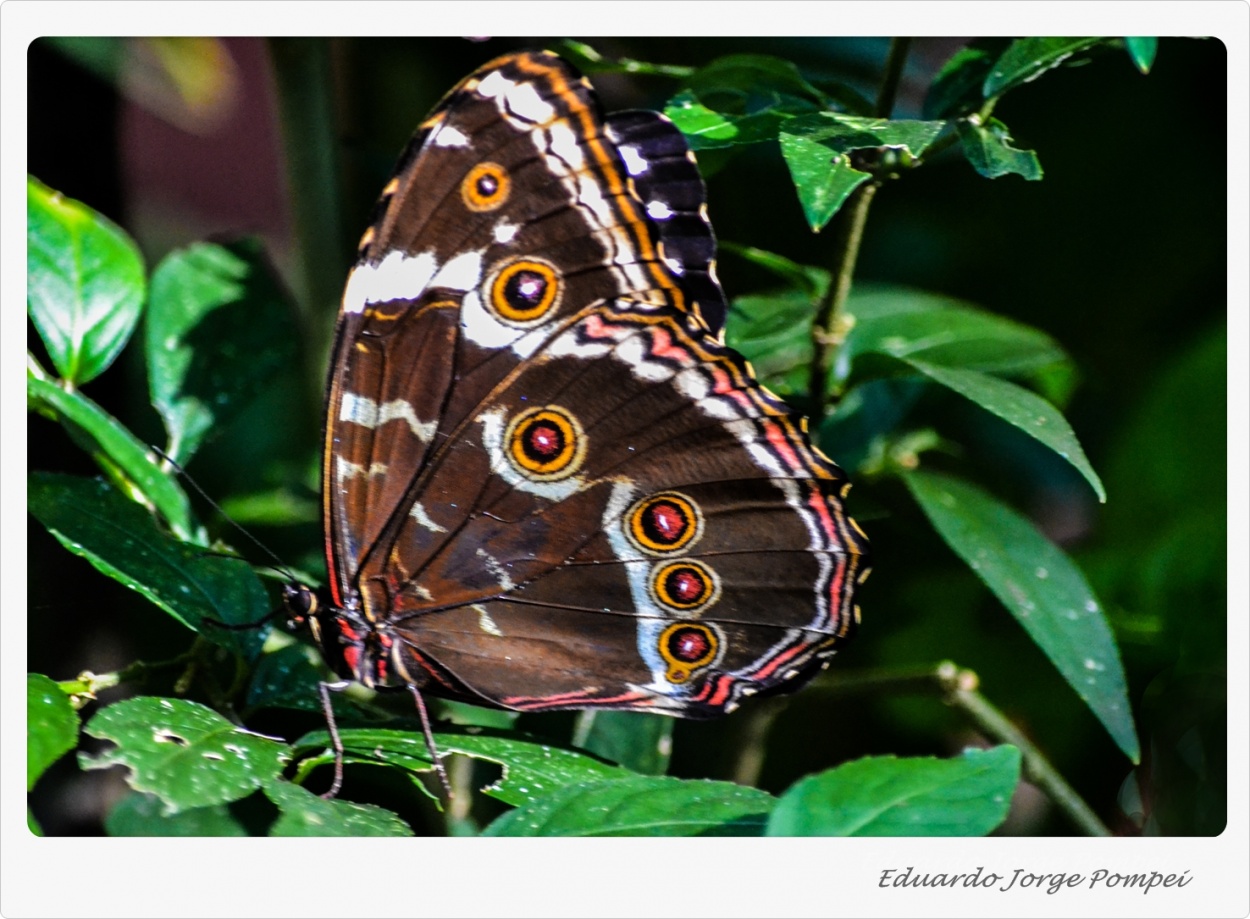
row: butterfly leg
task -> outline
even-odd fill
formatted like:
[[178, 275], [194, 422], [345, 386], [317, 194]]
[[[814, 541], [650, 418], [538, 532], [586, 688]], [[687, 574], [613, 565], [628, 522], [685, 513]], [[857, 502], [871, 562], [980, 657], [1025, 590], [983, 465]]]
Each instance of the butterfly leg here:
[[335, 758], [334, 778], [330, 789], [320, 796], [324, 799], [330, 799], [336, 796], [342, 785], [344, 760], [344, 750], [334, 716], [330, 695], [331, 690], [340, 691], [350, 684], [346, 681], [340, 681], [332, 684], [321, 681], [319, 685], [324, 714], [331, 739]]
[[413, 696], [421, 720], [423, 732], [431, 758], [433, 762], [441, 784], [449, 800], [453, 797], [452, 790], [442, 760], [435, 743], [427, 710], [422, 696], [419, 690], [415, 685], [409, 684], [408, 688]]

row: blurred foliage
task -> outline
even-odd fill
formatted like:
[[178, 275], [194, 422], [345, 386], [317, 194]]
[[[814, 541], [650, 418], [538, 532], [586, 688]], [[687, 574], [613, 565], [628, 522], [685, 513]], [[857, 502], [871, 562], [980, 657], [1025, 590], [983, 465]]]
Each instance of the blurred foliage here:
[[[890, 112], [876, 111], [890, 43], [872, 39], [589, 39], [581, 43], [394, 39], [270, 45], [276, 63], [334, 81], [291, 99], [304, 77], [275, 80], [287, 142], [316, 152], [266, 180], [289, 187], [301, 250], [342, 256], [268, 264], [291, 240], [183, 245], [151, 225], [131, 224], [151, 190], [124, 182], [127, 157], [178, 157], [176, 150], [123, 148], [116, 124], [137, 78], [181, 87], [184, 99], [215, 99], [212, 119], [165, 116], [189, 131], [229, 130], [228, 107], [268, 93], [268, 73], [241, 64], [255, 43], [36, 41], [30, 52], [31, 233], [62, 229], [105, 253], [85, 274], [32, 245], [28, 389], [30, 448], [30, 707], [49, 715], [31, 741], [31, 818], [48, 834], [272, 834], [515, 831], [596, 832], [564, 823], [570, 802], [609, 807], [620, 821], [598, 830], [629, 833], [684, 808], [698, 832], [840, 832], [825, 805], [875, 806], [842, 790], [855, 769], [914, 789], [918, 808], [960, 782], [991, 803], [1010, 791], [1019, 768], [1011, 747], [955, 756], [989, 739], [914, 673], [956, 660], [1116, 833], [1219, 834], [1226, 820], [1225, 56], [1216, 41], [1136, 39], [912, 41]], [[709, 185], [709, 211], [724, 245], [718, 271], [733, 302], [729, 334], [774, 388], [812, 414], [815, 436], [856, 482], [850, 508], [872, 539], [875, 574], [864, 590], [861, 634], [810, 689], [715, 722], [650, 725], [635, 717], [508, 716], [452, 705], [442, 712], [466, 731], [438, 733], [460, 783], [489, 790], [442, 816], [399, 775], [429, 772], [423, 743], [412, 744], [413, 713], [362, 693], [334, 699], [349, 754], [343, 801], [324, 802], [293, 783], [328, 773], [313, 661], [279, 632], [265, 642], [204, 623], [256, 621], [269, 608], [245, 566], [215, 553], [254, 548], [181, 485], [144, 443], [158, 443], [290, 565], [323, 576], [316, 491], [321, 363], [332, 318], [315, 292], [297, 306], [284, 291], [319, 291], [318, 275], [345, 276], [354, 245], [338, 234], [361, 228], [407, 134], [447, 87], [487, 59], [524, 45], [563, 49], [591, 74], [607, 109], [666, 109], [691, 134]], [[1065, 583], [1116, 644], [1092, 669], [1057, 615], [1049, 645], [1010, 616], [1013, 581], [961, 563], [993, 545], [959, 536], [995, 522], [1065, 558]], [[813, 324], [836, 291], [841, 224], [874, 188], [830, 371], [812, 386]], [[208, 796], [160, 755], [188, 744], [228, 763]], [[1188, 136], [1179, 174], [1158, 172], [1158, 112], [1185, 112]], [[1011, 812], [1000, 833], [1071, 833], [1063, 817], [1045, 806]], [[966, 480], [945, 493], [961, 522], [914, 501], [917, 465], [930, 484]], [[249, 757], [225, 712], [257, 732], [288, 738]], [[122, 798], [95, 766], [130, 763], [134, 790]], [[77, 707], [84, 707], [78, 763], [62, 755]], [[1003, 819], [992, 806], [968, 817], [969, 832], [987, 832]], [[344, 202], [333, 221], [299, 198]], [[571, 741], [643, 774], [626, 773], [569, 747]], [[123, 349], [143, 303], [146, 338]], [[244, 108], [233, 116], [251, 131], [260, 116]], [[1107, 675], [1092, 697], [1078, 684]]]

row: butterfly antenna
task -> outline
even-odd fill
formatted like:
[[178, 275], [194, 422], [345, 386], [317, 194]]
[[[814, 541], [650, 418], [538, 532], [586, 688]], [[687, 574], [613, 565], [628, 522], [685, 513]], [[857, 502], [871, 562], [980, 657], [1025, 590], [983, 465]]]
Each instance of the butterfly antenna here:
[[276, 563], [269, 567], [279, 572], [290, 581], [295, 582], [299, 580], [276, 554], [244, 527], [231, 518], [216, 501], [208, 495], [178, 462], [158, 447], [151, 445], [150, 449], [156, 454], [190, 485], [194, 491], [250, 542]]

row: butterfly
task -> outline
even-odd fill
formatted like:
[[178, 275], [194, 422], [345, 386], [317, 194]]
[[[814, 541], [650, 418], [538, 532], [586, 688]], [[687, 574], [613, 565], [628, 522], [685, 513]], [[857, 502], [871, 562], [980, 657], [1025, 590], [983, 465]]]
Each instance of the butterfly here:
[[[437, 763], [422, 693], [517, 711], [625, 709], [699, 718], [730, 712], [748, 695], [797, 687], [816, 673], [859, 623], [854, 591], [867, 574], [867, 540], [843, 509], [848, 478], [809, 441], [804, 420], [756, 381], [748, 362], [723, 342], [727, 304], [715, 273], [715, 246], [702, 179], [681, 132], [657, 112], [633, 111], [603, 116], [591, 85], [555, 54], [526, 52], [492, 60], [454, 87], [420, 126], [380, 198], [345, 285], [328, 373], [322, 480], [328, 592], [288, 584], [284, 601], [293, 620], [309, 629], [335, 673], [370, 687], [410, 690]], [[335, 793], [341, 781], [343, 755], [331, 722], [337, 750]]]

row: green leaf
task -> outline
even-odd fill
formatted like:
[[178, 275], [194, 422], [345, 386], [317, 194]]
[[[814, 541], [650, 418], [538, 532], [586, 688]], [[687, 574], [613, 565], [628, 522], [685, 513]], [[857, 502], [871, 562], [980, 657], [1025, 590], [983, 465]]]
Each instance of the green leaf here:
[[28, 225], [27, 309], [61, 377], [77, 386], [87, 382], [107, 368], [128, 341], [143, 305], [145, 285], [143, 261], [135, 244], [120, 228], [87, 206], [68, 198], [27, 176]]
[[1157, 49], [1157, 37], [1125, 37], [1124, 42], [1129, 55], [1135, 66], [1142, 74], [1148, 74], [1156, 57]]
[[818, 300], [827, 294], [831, 280], [831, 273], [825, 269], [798, 263], [782, 255], [753, 247], [740, 245], [726, 240], [719, 240], [719, 248], [724, 252], [734, 254], [771, 272], [791, 286], [813, 300]]
[[962, 395], [1033, 437], [1065, 459], [1084, 476], [1102, 502], [1106, 502], [1106, 492], [1099, 477], [1090, 464], [1066, 419], [1052, 405], [1033, 393], [1012, 383], [974, 371], [941, 366], [913, 358], [904, 358], [905, 362], [939, 383]]
[[816, 233], [828, 223], [857, 187], [871, 179], [871, 174], [853, 168], [849, 157], [832, 151], [829, 146], [812, 137], [783, 132], [780, 139], [782, 153], [788, 167], [806, 219], [812, 230]]
[[750, 361], [761, 381], [780, 392], [805, 391], [813, 349], [811, 327], [817, 304], [800, 291], [790, 290], [771, 295], [735, 297], [727, 317], [726, 340]]
[[279, 707], [307, 711], [320, 712], [322, 708], [318, 685], [321, 681], [321, 674], [313, 660], [317, 652], [310, 645], [294, 644], [260, 656], [253, 671], [246, 695], [245, 705], [249, 710], [261, 707]]
[[282, 486], [274, 489], [227, 497], [220, 502], [223, 513], [236, 523], [244, 527], [275, 526], [321, 523], [321, 503], [318, 497]]
[[152, 697], [138, 697], [113, 704], [99, 711], [86, 725], [86, 734], [114, 742], [117, 746], [96, 756], [80, 754], [80, 765], [85, 769], [100, 769], [122, 764], [131, 770], [128, 781], [133, 790], [155, 794], [162, 800], [164, 814], [225, 803], [243, 798], [276, 777], [289, 757], [289, 748], [281, 742], [238, 727], [211, 709], [193, 702]]
[[959, 555], [1009, 610], [1101, 722], [1118, 745], [1133, 762], [1139, 761], [1139, 745], [1126, 693], [1125, 677], [1117, 645], [1099, 604], [1080, 570], [1061, 550], [1040, 534], [1027, 519], [985, 492], [961, 480], [931, 472], [915, 471], [903, 475], [908, 488], [945, 542]]
[[132, 791], [112, 809], [105, 820], [105, 829], [111, 837], [243, 837], [250, 834], [230, 812], [226, 805], [221, 804], [204, 807], [195, 807], [172, 814], [165, 813], [160, 797]]
[[169, 432], [168, 454], [184, 464], [211, 430], [219, 429], [256, 395], [296, 355], [297, 331], [288, 301], [264, 259], [262, 246], [253, 239], [227, 245], [200, 243], [168, 255], [153, 272], [146, 330], [146, 350], [152, 399]]
[[788, 116], [774, 109], [740, 114], [719, 111], [706, 105], [693, 93], [685, 91], [677, 94], [667, 103], [664, 112], [682, 132], [692, 150], [703, 151], [762, 142], [776, 138], [779, 124]]
[[335, 799], [325, 800], [295, 784], [276, 779], [264, 783], [264, 792], [281, 812], [268, 835], [278, 837], [413, 836], [412, 829], [394, 813], [373, 805], [363, 805]]
[[643, 74], [687, 79], [695, 73], [694, 67], [657, 64], [626, 58], [613, 59], [604, 56], [589, 44], [569, 39], [561, 39], [553, 49], [585, 74], [614, 73]]
[[148, 513], [101, 481], [60, 474], [35, 472], [28, 479], [28, 509], [69, 551], [86, 559], [98, 570], [140, 593], [188, 627], [203, 632], [206, 638], [254, 658], [261, 643], [260, 629], [230, 630], [203, 626], [205, 618], [236, 625], [263, 621], [269, 612], [269, 599], [251, 567], [241, 560], [208, 554], [206, 549], [177, 540], [158, 529]]
[[572, 785], [501, 816], [483, 831], [483, 836], [759, 836], [776, 799], [764, 791], [727, 782], [677, 779], [659, 776], [637, 776], [619, 779]]
[[1040, 181], [1043, 177], [1043, 170], [1034, 151], [1017, 149], [1011, 145], [1012, 138], [1005, 125], [997, 119], [989, 118], [984, 124], [968, 119], [957, 122], [957, 130], [964, 155], [979, 174], [991, 179], [1011, 174], [1017, 174], [1030, 181]]
[[1035, 79], [1045, 72], [1065, 63], [1071, 63], [1075, 56], [1104, 42], [1103, 38], [1091, 37], [1071, 37], [1049, 38], [1040, 37], [1019, 39], [1012, 42], [999, 58], [985, 80], [983, 91], [985, 98], [1001, 95], [1010, 89]]
[[1021, 756], [1017, 748], [1006, 745], [987, 750], [967, 749], [959, 756], [944, 760], [931, 757], [899, 758], [891, 756], [867, 757], [798, 781], [781, 796], [767, 821], [766, 836], [983, 836], [1005, 820], [1020, 773]]
[[1046, 333], [953, 298], [916, 289], [889, 285], [857, 285], [848, 299], [846, 310], [855, 319], [840, 356], [840, 372], [847, 375], [854, 367], [855, 360], [865, 354], [876, 353], [900, 359], [914, 358], [949, 367], [1009, 374], [1035, 370], [1070, 361], [1063, 349]]
[[[628, 770], [601, 762], [582, 752], [565, 749], [510, 733], [484, 729], [477, 733], [435, 733], [435, 742], [441, 757], [457, 754], [501, 765], [504, 771], [499, 780], [483, 789], [483, 793], [512, 805], [522, 804], [570, 784], [631, 776]], [[427, 772], [433, 768], [424, 738], [417, 732], [365, 728], [340, 730], [345, 755], [358, 762], [386, 763], [414, 772]], [[318, 731], [301, 738], [294, 746], [297, 756], [324, 751], [331, 745], [327, 732]], [[324, 761], [332, 761], [332, 755], [325, 753]]]
[[579, 714], [574, 736], [574, 745], [638, 773], [662, 776], [667, 770], [671, 753], [674, 718], [642, 712], [589, 710]]
[[957, 52], [943, 66], [931, 84], [924, 102], [922, 114], [927, 119], [957, 117], [979, 109], [984, 101], [982, 90], [985, 79], [995, 62], [1010, 43], [1008, 39], [1002, 38], [976, 39]]
[[46, 769], [77, 745], [79, 718], [68, 697], [52, 679], [40, 674], [27, 674], [27, 791], [31, 790]]
[[832, 100], [804, 79], [791, 62], [765, 55], [734, 55], [718, 59], [695, 73], [684, 88], [666, 103], [665, 113], [685, 135], [692, 149], [701, 150], [762, 142], [776, 137], [779, 127], [794, 115], [814, 112], [830, 106]]
[[945, 122], [887, 120], [822, 112], [789, 119], [781, 128], [780, 145], [807, 219], [813, 231], [819, 231], [834, 215], [854, 189], [871, 178], [870, 172], [855, 167], [854, 151], [887, 151], [899, 156], [902, 162], [920, 156], [944, 128]]
[[80, 392], [66, 390], [52, 382], [27, 373], [27, 395], [29, 408], [48, 413], [65, 427], [75, 442], [85, 449], [118, 486], [128, 491], [137, 489], [139, 498], [151, 504], [166, 520], [173, 531], [184, 538], [192, 536], [189, 501], [180, 486], [156, 464], [154, 454], [117, 420]]
[[722, 103], [746, 108], [765, 106], [779, 106], [788, 112], [829, 106], [830, 99], [820, 90], [804, 78], [795, 64], [787, 60], [766, 54], [736, 54], [719, 57], [694, 73], [687, 81], [688, 89], [703, 96], [711, 97]]

